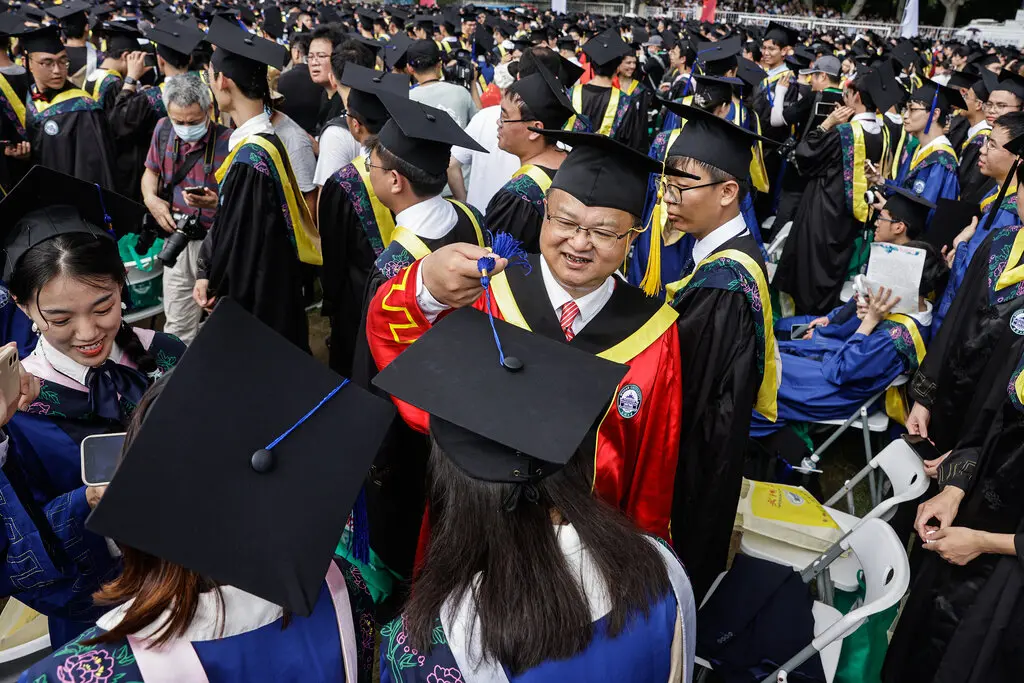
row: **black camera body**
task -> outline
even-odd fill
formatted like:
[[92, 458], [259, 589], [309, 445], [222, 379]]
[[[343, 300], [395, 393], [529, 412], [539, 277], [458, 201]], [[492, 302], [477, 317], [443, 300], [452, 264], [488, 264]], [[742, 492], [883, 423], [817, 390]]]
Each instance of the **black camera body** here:
[[[188, 242], [194, 240], [201, 240], [205, 238], [205, 232], [200, 223], [198, 213], [181, 215], [177, 220], [175, 231], [168, 236], [157, 257], [166, 267], [173, 267]], [[143, 256], [149, 252], [157, 238], [165, 234], [151, 215], [147, 214], [134, 249], [139, 256]]]
[[884, 199], [885, 195], [885, 187], [882, 185], [873, 185], [865, 191], [864, 196], [866, 202], [869, 206], [874, 204], [881, 199]]

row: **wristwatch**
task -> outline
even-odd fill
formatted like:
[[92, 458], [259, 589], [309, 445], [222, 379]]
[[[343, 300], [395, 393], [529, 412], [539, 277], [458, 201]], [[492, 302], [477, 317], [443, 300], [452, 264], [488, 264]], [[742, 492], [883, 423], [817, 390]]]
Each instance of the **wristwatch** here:
[[126, 76], [123, 82], [123, 85], [128, 86], [133, 86], [137, 85], [138, 81], [134, 78], [130, 76]]

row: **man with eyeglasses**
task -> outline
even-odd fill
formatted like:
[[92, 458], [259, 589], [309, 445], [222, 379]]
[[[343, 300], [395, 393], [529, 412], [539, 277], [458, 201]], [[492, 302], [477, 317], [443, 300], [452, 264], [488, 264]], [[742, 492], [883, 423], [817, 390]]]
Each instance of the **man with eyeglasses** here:
[[307, 55], [310, 80], [324, 90], [317, 118], [316, 136], [319, 135], [326, 122], [340, 116], [344, 108], [342, 98], [337, 93], [337, 83], [332, 80], [332, 71], [331, 58], [333, 51], [345, 41], [345, 36], [332, 24], [318, 26], [313, 30]]
[[984, 103], [989, 96], [988, 81], [996, 81], [982, 77], [989, 72], [979, 74], [957, 71], [952, 74], [948, 83], [949, 87], [958, 89], [967, 107], [951, 122], [947, 136], [960, 157], [959, 170], [960, 200], [978, 203], [993, 184], [990, 178], [981, 173], [978, 163], [981, 152], [991, 133], [991, 126], [984, 109]]
[[69, 59], [56, 26], [47, 26], [23, 33], [19, 36], [32, 79], [26, 104], [25, 124], [28, 140], [4, 151], [6, 155], [25, 161], [29, 161], [107, 188], [114, 188], [114, 146], [102, 105], [72, 83], [68, 78]]
[[518, 156], [521, 166], [490, 200], [485, 213], [485, 225], [492, 233], [507, 232], [515, 236], [529, 254], [540, 251], [540, 236], [544, 215], [544, 198], [559, 167], [567, 155], [557, 147], [554, 140], [543, 135], [540, 130], [560, 130], [575, 112], [561, 83], [540, 61], [534, 61], [535, 69], [533, 73], [519, 79], [506, 90], [500, 105], [501, 111], [498, 128], [498, 148]]
[[685, 112], [686, 123], [669, 152], [668, 167], [688, 174], [688, 178], [666, 180], [663, 192], [668, 204], [668, 230], [685, 232], [695, 238], [692, 256], [684, 265], [678, 280], [666, 286], [667, 299], [678, 314], [683, 402], [680, 423], [680, 446], [672, 515], [673, 544], [687, 568], [699, 600], [725, 566], [744, 467], [752, 409], [771, 422], [776, 419], [776, 397], [779, 373], [766, 268], [759, 246], [747, 229], [740, 207], [756, 142], [772, 144], [771, 140], [700, 109], [688, 107]]
[[[498, 257], [487, 292], [482, 289], [479, 259], [491, 253], [488, 247], [457, 243], [438, 250], [401, 271], [379, 288], [367, 312], [367, 336], [376, 366], [383, 368], [431, 328], [432, 323], [452, 308], [472, 306], [516, 326], [629, 366], [604, 417], [583, 448], [593, 456], [593, 488], [595, 495], [624, 512], [643, 530], [669, 540], [673, 478], [675, 474], [681, 409], [679, 343], [675, 311], [656, 298], [648, 298], [616, 273], [638, 231], [648, 174], [662, 172], [660, 163], [604, 135], [542, 130], [542, 134], [572, 147], [555, 175], [545, 201], [545, 216], [540, 235], [540, 254], [530, 255], [514, 268]], [[412, 428], [424, 433], [427, 424], [418, 410], [400, 403], [401, 414]]]
[[990, 125], [1003, 114], [1021, 111], [1024, 104], [1024, 77], [1012, 71], [1003, 70], [1000, 74], [996, 83], [990, 88], [989, 96], [983, 106], [986, 117]]

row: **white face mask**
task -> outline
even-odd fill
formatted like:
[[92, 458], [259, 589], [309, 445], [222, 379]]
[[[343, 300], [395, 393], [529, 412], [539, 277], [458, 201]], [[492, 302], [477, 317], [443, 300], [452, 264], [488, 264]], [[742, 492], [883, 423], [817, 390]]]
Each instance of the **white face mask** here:
[[201, 139], [206, 133], [208, 129], [208, 120], [201, 123], [190, 125], [182, 125], [172, 122], [173, 129], [176, 135], [184, 142], [193, 143]]

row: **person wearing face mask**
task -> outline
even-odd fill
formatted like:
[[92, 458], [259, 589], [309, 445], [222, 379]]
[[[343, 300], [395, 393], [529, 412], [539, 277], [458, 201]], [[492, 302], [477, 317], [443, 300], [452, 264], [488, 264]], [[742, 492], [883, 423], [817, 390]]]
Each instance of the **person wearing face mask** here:
[[[206, 231], [212, 226], [217, 210], [218, 195], [215, 173], [229, 153], [230, 129], [209, 120], [211, 102], [210, 89], [197, 74], [187, 73], [168, 79], [163, 90], [163, 102], [168, 114], [158, 122], [152, 136], [141, 184], [144, 202], [161, 229], [167, 233], [172, 233], [179, 218], [189, 214], [198, 214], [200, 224]], [[197, 265], [201, 240], [191, 240], [174, 266], [165, 269], [163, 277], [163, 299], [166, 321], [164, 330], [189, 343], [198, 331], [202, 310], [191, 296], [197, 276]], [[186, 192], [186, 188], [203, 188], [201, 192]]]
[[49, 618], [50, 636], [55, 643], [67, 641], [90, 626], [103, 611], [95, 609], [91, 595], [117, 568], [104, 536], [85, 532], [85, 520], [103, 493], [101, 487], [83, 487], [80, 460], [81, 441], [88, 436], [122, 431], [150, 382], [175, 366], [186, 346], [167, 334], [129, 327], [122, 319], [122, 298], [127, 276], [115, 238], [139, 228], [145, 207], [111, 191], [37, 165], [0, 203], [3, 277], [18, 308], [31, 319], [39, 338], [34, 351], [21, 362], [24, 369], [39, 380], [35, 391], [0, 433], [0, 514], [7, 532], [0, 537], [4, 560], [0, 567], [0, 595], [12, 595]]

